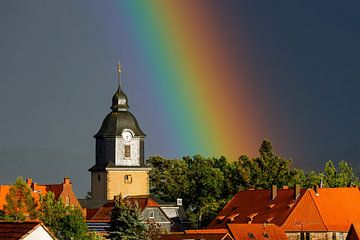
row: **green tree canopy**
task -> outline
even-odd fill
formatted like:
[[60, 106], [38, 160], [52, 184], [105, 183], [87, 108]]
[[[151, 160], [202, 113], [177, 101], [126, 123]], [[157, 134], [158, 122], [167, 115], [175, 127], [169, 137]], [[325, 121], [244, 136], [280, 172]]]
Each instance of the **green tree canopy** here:
[[56, 200], [53, 192], [48, 192], [45, 196], [40, 198], [41, 206], [39, 212], [39, 217], [42, 222], [55, 234], [57, 238], [62, 239], [78, 239], [82, 240], [93, 239], [92, 235], [88, 235], [87, 230], [88, 230], [80, 209], [75, 207], [65, 206], [61, 199]]
[[159, 198], [166, 201], [176, 201], [177, 198], [182, 198], [184, 207], [192, 223], [201, 226], [206, 226], [207, 224], [227, 202], [228, 200], [240, 190], [252, 188], [261, 189], [270, 189], [273, 184], [279, 187], [287, 186], [291, 187], [298, 183], [306, 188], [312, 187], [315, 185], [321, 185], [324, 187], [334, 187], [347, 186], [351, 184], [358, 184], [358, 180], [354, 173], [352, 168], [344, 161], [339, 162], [337, 169], [332, 161], [327, 162], [324, 169], [324, 173], [312, 171], [306, 174], [302, 169], [291, 167], [292, 161], [278, 156], [274, 151], [269, 140], [264, 140], [259, 149], [259, 155], [253, 159], [245, 155], [240, 156], [237, 161], [231, 162], [227, 161], [225, 157], [215, 158], [205, 158], [199, 155], [170, 160], [159, 157], [152, 157], [147, 161], [151, 168], [150, 175], [151, 192]]
[[5, 219], [9, 220], [18, 221], [23, 221], [27, 218], [34, 219], [37, 217], [36, 207], [37, 205], [32, 195], [31, 194], [31, 190], [22, 177], [18, 177], [14, 185], [10, 187], [9, 192], [6, 196], [6, 203], [4, 207]]
[[142, 220], [140, 211], [137, 205], [133, 206], [127, 201], [121, 198], [121, 196], [115, 200], [115, 205], [111, 212], [110, 228], [110, 232], [109, 239], [118, 240], [135, 240], [144, 239], [145, 232], [146, 228], [145, 224]]

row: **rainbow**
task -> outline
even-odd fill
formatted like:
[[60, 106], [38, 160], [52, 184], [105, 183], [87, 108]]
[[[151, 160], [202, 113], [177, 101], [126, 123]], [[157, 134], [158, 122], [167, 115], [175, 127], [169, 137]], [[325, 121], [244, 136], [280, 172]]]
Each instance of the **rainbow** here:
[[119, 8], [131, 24], [133, 37], [138, 42], [139, 50], [151, 64], [151, 71], [155, 78], [154, 88], [158, 89], [161, 98], [166, 100], [163, 107], [171, 117], [175, 129], [182, 129], [176, 132], [177, 138], [183, 149], [188, 149], [184, 155], [198, 153], [208, 156], [218, 156], [223, 155], [232, 160], [237, 159], [239, 155], [244, 154], [254, 155], [263, 137], [255, 134], [257, 121], [252, 110], [255, 100], [251, 93], [247, 71], [243, 70], [246, 59], [239, 59], [232, 51], [233, 44], [242, 44], [232, 42], [227, 38], [227, 34], [220, 21], [211, 17], [217, 9], [200, 1], [129, 1], [125, 3], [119, 3]]

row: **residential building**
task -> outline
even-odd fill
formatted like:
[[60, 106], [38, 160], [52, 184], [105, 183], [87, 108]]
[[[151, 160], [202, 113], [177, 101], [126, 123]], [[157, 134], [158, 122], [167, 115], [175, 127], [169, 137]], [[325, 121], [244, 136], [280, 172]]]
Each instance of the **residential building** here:
[[[57, 200], [61, 199], [65, 205], [69, 206], [73, 206], [81, 208], [80, 204], [73, 190], [72, 189], [72, 185], [71, 181], [69, 177], [65, 177], [62, 183], [56, 184], [38, 184], [31, 179], [26, 179], [26, 184], [31, 188], [31, 193], [38, 205], [40, 204], [40, 196], [45, 196], [49, 191], [54, 192], [55, 198]], [[0, 209], [2, 209], [6, 203], [6, 196], [9, 192], [11, 185], [0, 185]]]
[[204, 229], [202, 230], [188, 230], [184, 232], [180, 232], [162, 235], [159, 240], [200, 240], [198, 239], [205, 240], [234, 240], [234, 239], [226, 229]]
[[[141, 212], [142, 218], [144, 222], [153, 221], [159, 225], [165, 232], [170, 232], [171, 228], [172, 222], [166, 215], [159, 205], [155, 200], [148, 196], [135, 196], [133, 197], [127, 197], [123, 200], [128, 202], [132, 205], [137, 205]], [[115, 207], [115, 202], [116, 201], [112, 200], [105, 203], [97, 209], [91, 209], [87, 208], [88, 213], [86, 218], [89, 231], [100, 232], [104, 233], [108, 232], [110, 226], [111, 214], [111, 210]]]
[[57, 239], [49, 229], [45, 227], [45, 225], [39, 222], [1, 222], [0, 220], [0, 239], [13, 240], [55, 240]]
[[352, 223], [347, 236], [346, 239], [347, 240], [360, 240], [360, 223], [358, 222], [356, 223]]
[[345, 239], [351, 223], [360, 221], [360, 193], [359, 189], [354, 187], [336, 188], [328, 188], [300, 189], [299, 185], [292, 189], [278, 189], [274, 185], [271, 190], [251, 190], [241, 191], [235, 195], [211, 223], [207, 228], [226, 228], [228, 223], [239, 223], [256, 224], [272, 223], [282, 228], [286, 233], [289, 239]]

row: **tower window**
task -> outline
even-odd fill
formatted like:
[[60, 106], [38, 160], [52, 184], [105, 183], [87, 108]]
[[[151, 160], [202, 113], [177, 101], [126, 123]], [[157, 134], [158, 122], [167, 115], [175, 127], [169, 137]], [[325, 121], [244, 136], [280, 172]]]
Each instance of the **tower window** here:
[[125, 175], [124, 178], [124, 183], [127, 184], [131, 184], [132, 182], [132, 176], [130, 175]]
[[101, 180], [100, 174], [98, 174], [98, 181], [100, 181], [100, 178]]
[[129, 145], [125, 145], [125, 157], [131, 157], [131, 146]]
[[65, 205], [68, 206], [70, 205], [70, 197], [67, 195], [65, 198]]

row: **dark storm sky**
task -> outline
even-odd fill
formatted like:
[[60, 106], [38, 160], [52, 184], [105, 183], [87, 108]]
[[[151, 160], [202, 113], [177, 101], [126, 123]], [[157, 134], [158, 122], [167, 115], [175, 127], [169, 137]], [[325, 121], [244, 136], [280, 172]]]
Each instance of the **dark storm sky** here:
[[[131, 110], [137, 117], [145, 132], [152, 133], [147, 137], [146, 150], [147, 155], [161, 154], [165, 156], [180, 157], [190, 154], [184, 149], [177, 148], [176, 137], [169, 139], [167, 133], [162, 132], [162, 109], [150, 108], [142, 103], [151, 101], [156, 93], [149, 90], [146, 71], [139, 71], [144, 67], [132, 44], [131, 27], [121, 16], [127, 11], [121, 8], [127, 4], [123, 1], [22, 1], [2, 0], [0, 4], [0, 133], [0, 184], [6, 184], [21, 175], [46, 183], [61, 181], [62, 177], [69, 175], [73, 180], [76, 191], [82, 196], [90, 187], [88, 169], [94, 162], [94, 136], [109, 109], [111, 97], [116, 87], [114, 66], [119, 58], [128, 66], [124, 77], [138, 80], [125, 83], [125, 89], [130, 99]], [[267, 126], [274, 126], [270, 136], [277, 153], [295, 159], [295, 165], [308, 169], [320, 169], [324, 161], [331, 159], [336, 161], [344, 159], [358, 164], [360, 155], [359, 147], [360, 121], [359, 107], [360, 73], [359, 61], [360, 49], [360, 18], [358, 1], [335, 2], [330, 1], [203, 1], [221, 13], [219, 20], [233, 42], [233, 54], [239, 54], [245, 47], [249, 64], [254, 72], [252, 87], [259, 90], [263, 102], [254, 105], [270, 118]], [[241, 21], [241, 30], [236, 26]], [[235, 45], [238, 39], [242, 46]], [[246, 42], [242, 37], [246, 32]]]

